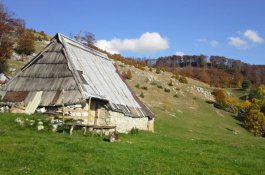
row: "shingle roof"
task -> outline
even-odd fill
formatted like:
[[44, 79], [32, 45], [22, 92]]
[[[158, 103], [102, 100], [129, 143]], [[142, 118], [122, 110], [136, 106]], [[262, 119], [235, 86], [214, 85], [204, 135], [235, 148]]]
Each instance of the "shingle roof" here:
[[65, 95], [64, 103], [76, 103], [89, 98], [95, 98], [101, 100], [107, 101], [112, 110], [123, 112], [124, 114], [136, 117], [152, 115], [132, 93], [118, 73], [112, 61], [104, 54], [88, 47], [61, 34], [57, 34], [46, 48], [26, 65], [22, 69], [7, 85], [6, 91], [19, 91], [17, 92], [25, 91], [29, 93], [24, 101], [26, 104], [37, 91], [44, 91], [42, 98], [41, 105], [44, 106], [58, 105], [62, 104], [61, 90], [64, 90]]

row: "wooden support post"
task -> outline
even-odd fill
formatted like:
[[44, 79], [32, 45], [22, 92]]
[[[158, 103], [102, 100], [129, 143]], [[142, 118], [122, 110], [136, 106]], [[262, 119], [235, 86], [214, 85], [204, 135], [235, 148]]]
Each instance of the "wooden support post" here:
[[86, 125], [84, 128], [84, 135], [86, 135], [87, 127]]
[[74, 127], [74, 125], [71, 125], [70, 132], [70, 137], [72, 135]]
[[65, 112], [64, 109], [64, 88], [62, 91], [62, 119], [63, 121], [62, 121], [64, 125], [64, 112]]
[[95, 113], [94, 124], [96, 127], [98, 123], [97, 123], [99, 116], [100, 109], [100, 105], [97, 103], [96, 102], [95, 109]]
[[88, 113], [87, 120], [87, 124], [89, 124], [90, 111], [91, 105], [91, 97], [89, 97], [88, 108]]

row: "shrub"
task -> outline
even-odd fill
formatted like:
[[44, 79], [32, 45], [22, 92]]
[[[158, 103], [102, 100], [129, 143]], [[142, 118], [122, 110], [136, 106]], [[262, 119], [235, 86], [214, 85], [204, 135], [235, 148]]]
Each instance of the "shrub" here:
[[152, 72], [152, 67], [149, 67], [149, 71]]
[[255, 135], [261, 136], [265, 136], [265, 117], [263, 113], [257, 110], [250, 110], [250, 111], [247, 116], [244, 122], [244, 125], [246, 129], [247, 129]]
[[141, 87], [139, 86], [141, 85], [137, 84], [134, 86], [139, 89]]
[[180, 88], [176, 88], [177, 91], [180, 91]]
[[173, 81], [171, 79], [170, 82], [168, 84], [169, 86], [173, 86]]
[[236, 98], [232, 97], [228, 97], [226, 101], [226, 102], [229, 107], [231, 112], [236, 113], [237, 113], [239, 109], [241, 106], [239, 102]]
[[245, 90], [250, 88], [251, 84], [250, 80], [244, 80], [241, 85], [242, 89], [244, 89]]
[[35, 53], [35, 38], [34, 34], [30, 31], [29, 30], [25, 30], [19, 37], [18, 41], [17, 45], [18, 44], [16, 49], [15, 49], [18, 54], [22, 54], [29, 55], [33, 53], [34, 51]]
[[243, 109], [245, 111], [249, 111], [249, 110], [251, 106], [251, 102], [248, 100], [247, 100], [242, 103], [241, 104], [241, 109]]
[[130, 70], [127, 70], [127, 72], [123, 72], [123, 74], [122, 74], [124, 78], [129, 79], [129, 81], [132, 77], [132, 74]]
[[134, 135], [138, 135], [139, 133], [139, 129], [134, 127], [134, 129], [133, 127], [130, 131], [130, 134]]
[[261, 108], [260, 106], [260, 110], [265, 116], [265, 102], [264, 104], [262, 104]]
[[149, 84], [153, 85], [157, 85], [157, 83], [153, 81]]
[[262, 85], [260, 86], [256, 89], [255, 89], [250, 92], [249, 97], [251, 100], [255, 98], [258, 99], [262, 100], [265, 99], [265, 85]]
[[170, 92], [170, 89], [169, 88], [165, 88], [164, 91], [168, 93]]
[[193, 100], [197, 100], [197, 97], [193, 97]]
[[177, 98], [179, 97], [178, 94], [175, 94], [174, 97]]
[[214, 96], [217, 104], [222, 107], [226, 107], [227, 105], [227, 100], [226, 102], [227, 98], [227, 94], [224, 90], [220, 89], [215, 89], [212, 93]]
[[158, 67], [156, 70], [156, 74], [160, 74], [161, 72], [161, 71]]
[[145, 93], [141, 92], [140, 97], [143, 98], [144, 98], [144, 94]]
[[140, 89], [147, 90], [148, 90], [148, 87], [144, 86]]
[[188, 84], [188, 81], [186, 77], [182, 76], [179, 78], [179, 82], [186, 84]]
[[163, 88], [162, 85], [157, 85], [158, 88], [162, 89]]
[[175, 75], [175, 79], [178, 80], [180, 79], [180, 76], [179, 75]]

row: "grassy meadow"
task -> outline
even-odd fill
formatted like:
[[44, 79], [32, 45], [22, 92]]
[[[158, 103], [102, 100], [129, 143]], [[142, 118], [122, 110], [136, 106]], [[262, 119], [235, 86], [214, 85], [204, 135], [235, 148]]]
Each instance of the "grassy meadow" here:
[[[20, 114], [0, 113], [0, 175], [13, 174], [91, 174], [185, 174], [225, 174], [244, 175], [265, 174], [265, 138], [255, 137], [244, 129], [239, 121], [235, 120], [229, 113], [216, 109], [203, 98], [202, 95], [191, 90], [190, 86], [198, 86], [206, 88], [211, 88], [206, 85], [195, 80], [189, 79], [189, 85], [180, 84], [174, 81], [168, 92], [163, 91], [170, 79], [171, 75], [167, 73], [156, 75], [154, 72], [140, 71], [131, 67], [133, 74], [133, 78], [127, 82], [136, 94], [144, 93], [143, 102], [155, 113], [155, 133], [144, 132], [142, 131], [135, 135], [129, 134], [128, 135], [120, 134], [120, 142], [108, 143], [105, 138], [89, 135], [84, 136], [81, 132], [76, 132], [71, 136], [61, 133], [54, 133], [50, 131], [39, 132], [34, 128], [30, 128], [18, 126], [14, 121], [17, 117], [28, 118], [43, 118], [44, 116], [35, 114], [31, 116]], [[147, 76], [154, 76], [164, 88], [159, 88], [152, 83], [146, 81]], [[125, 70], [130, 67], [122, 66], [121, 69]], [[174, 88], [179, 88], [175, 93]], [[143, 85], [147, 87], [142, 89]], [[177, 97], [173, 96], [177, 93]], [[136, 86], [139, 83], [140, 87]]]
[[[188, 111], [184, 111], [180, 114], [172, 109], [171, 113], [176, 113], [175, 117], [170, 116], [160, 109], [154, 108], [153, 110], [157, 116], [155, 125], [156, 133], [141, 132], [136, 135], [120, 135], [120, 142], [110, 143], [104, 140], [104, 138], [95, 136], [84, 136], [76, 131], [72, 137], [67, 134], [57, 133], [53, 133], [49, 131], [38, 132], [34, 129], [26, 128], [17, 125], [14, 121], [17, 117], [38, 118], [43, 117], [38, 115], [28, 116], [20, 114], [0, 114], [0, 174], [265, 174], [265, 142], [264, 138], [255, 137], [243, 129], [238, 121], [234, 120], [230, 115], [222, 112], [222, 117], [218, 116], [207, 104], [201, 103], [202, 111], [195, 113]], [[235, 130], [238, 134], [233, 133]]]

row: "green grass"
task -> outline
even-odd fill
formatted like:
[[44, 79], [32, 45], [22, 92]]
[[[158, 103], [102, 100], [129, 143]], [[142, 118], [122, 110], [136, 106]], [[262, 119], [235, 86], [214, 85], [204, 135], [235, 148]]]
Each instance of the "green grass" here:
[[[16, 117], [30, 117], [19, 114], [0, 114], [0, 174], [265, 174], [265, 139], [253, 136], [241, 127], [239, 122], [233, 119], [230, 114], [219, 111], [218, 116], [214, 108], [202, 101], [197, 100], [200, 110], [195, 112], [194, 109], [183, 109], [179, 112], [176, 106], [164, 111], [156, 107], [153, 110], [157, 116], [155, 124], [156, 133], [141, 132], [137, 135], [120, 135], [121, 142], [110, 143], [103, 140], [103, 138], [94, 136], [84, 136], [78, 132], [71, 136], [67, 134], [47, 132], [38, 132], [33, 129], [17, 126], [14, 121]], [[32, 118], [42, 118], [38, 115], [33, 115]], [[231, 130], [236, 130], [239, 134], [235, 135]], [[168, 113], [175, 114], [175, 116], [168, 115]]]
[[227, 90], [228, 92], [233, 93], [231, 94], [237, 98], [240, 98], [241, 97], [249, 94], [249, 90], [244, 90], [240, 88], [231, 88]]
[[[148, 75], [156, 76], [158, 83], [167, 88], [167, 84], [173, 74], [165, 73], [157, 74], [154, 72], [145, 72], [131, 67], [133, 74], [132, 80], [127, 81], [135, 93], [139, 96], [142, 90], [135, 87], [138, 83], [149, 88], [144, 93], [145, 97], [140, 99], [156, 114], [155, 125], [155, 133], [141, 132], [136, 135], [120, 135], [121, 142], [110, 143], [103, 140], [104, 138], [93, 136], [84, 136], [79, 132], [74, 133], [72, 137], [67, 134], [47, 132], [38, 132], [34, 129], [26, 128], [22, 128], [16, 125], [14, 121], [17, 117], [28, 117], [39, 118], [44, 117], [39, 115], [28, 116], [19, 114], [0, 114], [0, 174], [82, 174], [207, 174], [238, 174], [242, 175], [265, 174], [265, 139], [254, 136], [241, 127], [240, 122], [236, 120], [228, 113], [216, 109], [202, 99], [200, 94], [193, 94], [188, 87], [194, 85], [207, 88], [207, 86], [197, 81], [189, 79], [189, 85], [174, 83], [174, 85], [169, 93], [146, 81]], [[230, 90], [238, 97], [241, 96], [242, 92], [234, 90]], [[129, 69], [127, 65], [124, 67], [119, 67], [121, 71]], [[173, 88], [179, 88], [177, 92], [173, 92]], [[178, 98], [173, 97], [178, 92]], [[184, 95], [180, 94], [181, 90]]]

